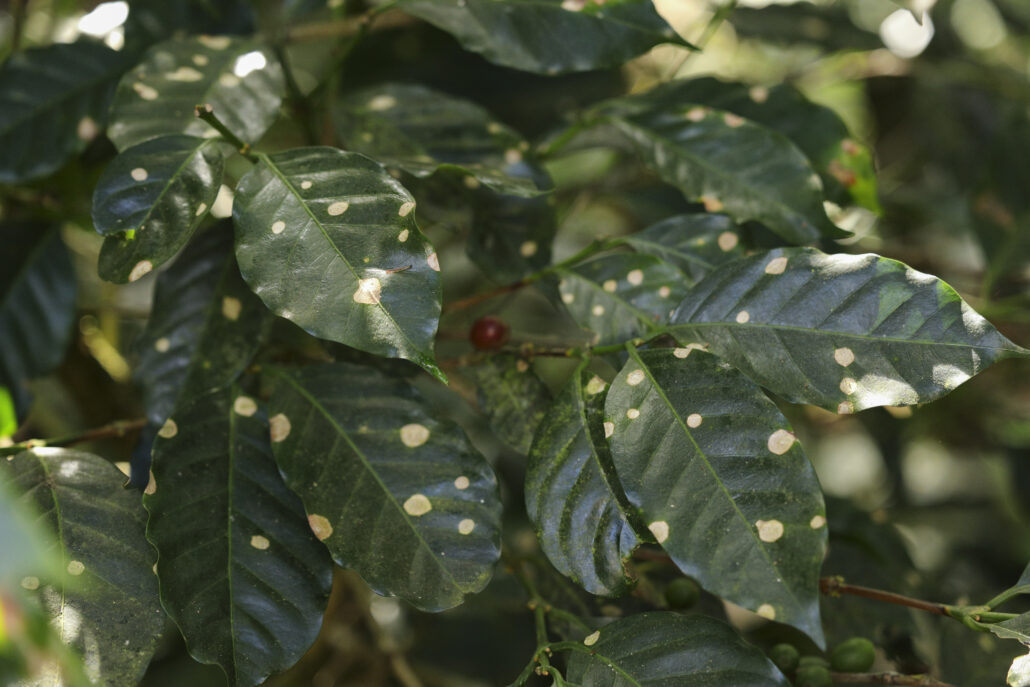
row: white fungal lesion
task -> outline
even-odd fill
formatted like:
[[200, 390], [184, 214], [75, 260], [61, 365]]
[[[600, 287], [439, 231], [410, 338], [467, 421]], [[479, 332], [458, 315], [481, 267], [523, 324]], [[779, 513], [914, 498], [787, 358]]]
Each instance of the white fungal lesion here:
[[382, 286], [380, 280], [374, 277], [363, 279], [359, 279], [358, 286], [352, 296], [355, 303], [373, 305], [380, 303]]
[[648, 528], [659, 544], [664, 543], [668, 538], [670, 531], [668, 521], [654, 521], [649, 524]]
[[766, 266], [764, 270], [766, 274], [777, 275], [784, 273], [789, 260], [785, 257], [781, 256], [772, 259]]
[[285, 414], [280, 413], [269, 419], [270, 433], [270, 439], [272, 443], [279, 443], [283, 441], [289, 436], [291, 429], [291, 422]]
[[695, 428], [699, 427], [703, 423], [703, 416], [697, 413], [693, 413], [687, 416], [686, 422], [687, 426], [691, 428]]
[[250, 545], [254, 548], [260, 550], [267, 550], [270, 546], [270, 541], [266, 537], [259, 535], [253, 535], [250, 540]]
[[431, 433], [429, 429], [422, 424], [414, 423], [410, 423], [400, 428], [400, 437], [403, 444], [410, 448], [416, 448], [426, 443], [430, 437]]
[[628, 283], [634, 286], [638, 286], [643, 282], [644, 278], [644, 274], [642, 270], [638, 269], [632, 269], [627, 275], [627, 279]]
[[756, 609], [756, 613], [760, 616], [768, 620], [775, 620], [776, 616], [776, 611], [774, 607], [770, 604], [766, 603], [761, 605]]
[[850, 366], [855, 360], [855, 353], [848, 347], [841, 347], [834, 350], [833, 356], [836, 363], [844, 367]]
[[158, 436], [166, 439], [170, 439], [177, 435], [178, 431], [177, 423], [172, 418], [168, 418], [157, 432]]
[[406, 513], [415, 517], [421, 517], [432, 510], [432, 505], [429, 499], [424, 494], [416, 493], [411, 496], [404, 502], [403, 507]]
[[631, 420], [637, 419], [640, 415], [639, 409], [635, 408], [631, 408], [626, 411], [626, 417]]
[[462, 475], [455, 479], [454, 484], [455, 488], [459, 490], [465, 490], [469, 488], [470, 484], [470, 479], [466, 476]]
[[746, 310], [742, 310], [736, 314], [735, 321], [739, 324], [744, 324], [750, 322], [750, 313]]
[[240, 396], [235, 399], [233, 406], [234, 412], [239, 415], [246, 417], [252, 417], [256, 412], [258, 407], [254, 399], [247, 396]]
[[529, 240], [521, 244], [519, 251], [522, 257], [527, 258], [534, 256], [538, 250], [538, 244], [534, 241]]
[[148, 171], [144, 168], [138, 167], [131, 170], [130, 175], [132, 179], [138, 182], [145, 181], [148, 177]]
[[809, 524], [810, 528], [814, 530], [820, 529], [826, 525], [827, 521], [824, 515], [815, 515], [811, 520]]
[[151, 261], [147, 260], [142, 260], [135, 265], [130, 272], [128, 279], [129, 282], [134, 282], [138, 280], [148, 273], [153, 270], [153, 265]]
[[398, 216], [402, 217], [406, 217], [415, 209], [416, 203], [413, 201], [407, 201], [401, 205], [398, 209]]
[[345, 201], [336, 201], [329, 205], [326, 212], [331, 216], [339, 216], [346, 212], [349, 208], [349, 202]]
[[[739, 244], [739, 238], [737, 234], [733, 232], [727, 231], [720, 234], [717, 238], [717, 246], [724, 252], [728, 252], [734, 249]], [[721, 209], [722, 204], [719, 202], [719, 209]], [[708, 208], [708, 203], [705, 203], [707, 211]], [[718, 210], [709, 210], [711, 212]]]
[[758, 534], [760, 540], [767, 543], [772, 543], [777, 541], [784, 535], [785, 529], [783, 523], [775, 518], [770, 520], [758, 520], [755, 524]]
[[777, 455], [782, 455], [789, 451], [796, 441], [796, 436], [791, 432], [785, 429], [778, 429], [771, 434], [767, 441], [767, 447], [770, 452]]
[[231, 321], [236, 321], [238, 320], [242, 310], [242, 302], [238, 298], [231, 296], [224, 296], [222, 302], [222, 313], [225, 318]]
[[631, 386], [635, 386], [639, 384], [645, 379], [645, 374], [641, 369], [637, 369], [632, 371], [627, 375], [626, 380], [627, 384]]
[[474, 530], [475, 526], [475, 521], [469, 518], [467, 518], [460, 521], [458, 525], [458, 530], [461, 535], [468, 535]]

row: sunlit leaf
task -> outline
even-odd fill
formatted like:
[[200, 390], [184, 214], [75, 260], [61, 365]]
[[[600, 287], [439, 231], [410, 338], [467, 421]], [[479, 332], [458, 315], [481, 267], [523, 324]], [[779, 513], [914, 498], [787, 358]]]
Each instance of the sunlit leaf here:
[[284, 484], [270, 450], [268, 421], [254, 399], [234, 386], [191, 397], [176, 406], [154, 445], [154, 491], [143, 498], [150, 517], [146, 535], [158, 550], [162, 603], [184, 635], [190, 654], [200, 662], [219, 664], [232, 685], [255, 685], [294, 664], [312, 644], [321, 626], [332, 581], [332, 562], [309, 528], [299, 499]]
[[529, 455], [525, 490], [527, 511], [535, 526], [544, 552], [555, 567], [589, 592], [599, 595], [618, 596], [631, 584], [623, 564], [639, 543], [628, 517], [635, 512], [624, 499], [604, 437], [602, 425], [606, 383], [591, 373], [578, 370], [547, 411], [534, 439]]
[[713, 356], [693, 348], [630, 351], [630, 358], [613, 383], [606, 399], [604, 434], [608, 436], [615, 468], [629, 501], [637, 508], [651, 533], [681, 569], [709, 591], [768, 618], [796, 626], [822, 645], [824, 636], [819, 618], [818, 578], [826, 543], [825, 510], [818, 481], [786, 419], [756, 385]]
[[290, 488], [300, 495], [315, 533], [327, 545], [338, 565], [356, 570], [377, 593], [403, 598], [421, 610], [438, 611], [460, 604], [465, 595], [479, 591], [487, 584], [500, 552], [500, 506], [496, 479], [488, 463], [474, 450], [459, 426], [432, 418], [429, 407], [409, 384], [381, 375], [369, 367], [336, 363], [306, 367], [296, 371], [273, 369], [275, 386], [269, 407], [274, 454]]
[[728, 264], [698, 284], [678, 307], [672, 319], [675, 334], [683, 341], [701, 341], [761, 385], [791, 401], [814, 404], [844, 414], [876, 406], [912, 405], [939, 398], [997, 360], [1025, 353], [968, 306], [951, 287], [935, 277], [916, 271], [899, 262], [874, 255], [827, 255], [815, 249], [793, 248], [770, 251]]
[[314, 335], [383, 356], [407, 358], [439, 376], [431, 351], [440, 313], [441, 292], [438, 255], [414, 222], [415, 202], [405, 188], [376, 163], [363, 155], [324, 147], [294, 149], [265, 157], [238, 182], [233, 211], [237, 234], [236, 252], [243, 278], [271, 310]]

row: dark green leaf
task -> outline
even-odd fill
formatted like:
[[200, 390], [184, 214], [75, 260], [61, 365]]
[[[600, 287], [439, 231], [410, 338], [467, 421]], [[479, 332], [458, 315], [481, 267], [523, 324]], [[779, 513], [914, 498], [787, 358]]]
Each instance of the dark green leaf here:
[[20, 584], [27, 589], [39, 589], [39, 599], [55, 626], [61, 627], [61, 639], [83, 655], [87, 673], [96, 684], [118, 687], [139, 682], [155, 650], [165, 623], [158, 596], [158, 582], [152, 569], [156, 556], [144, 536], [146, 516], [136, 491], [123, 489], [124, 477], [111, 463], [91, 454], [64, 449], [40, 448], [19, 454], [9, 461], [0, 460], [0, 471], [20, 496], [20, 501], [39, 511], [56, 536], [55, 547], [68, 576], [57, 579], [24, 578]]
[[663, 89], [610, 101], [595, 108], [596, 122], [609, 124], [624, 135], [649, 166], [653, 167], [663, 180], [677, 187], [691, 200], [701, 200], [709, 212], [724, 211], [738, 221], [758, 220], [790, 243], [809, 243], [823, 236], [835, 238], [848, 235], [828, 221], [823, 208], [822, 183], [803, 153], [781, 134], [753, 123], [733, 113], [716, 110], [687, 100], [667, 99]]
[[671, 217], [625, 238], [624, 242], [639, 252], [653, 255], [676, 267], [694, 283], [713, 271], [719, 265], [742, 256], [744, 252], [739, 239], [739, 229], [729, 217], [719, 214], [686, 214]]
[[410, 194], [377, 163], [360, 154], [314, 146], [261, 157], [259, 163], [238, 182], [233, 212], [237, 231], [236, 252], [244, 279], [273, 312], [297, 324], [313, 335], [379, 355], [410, 359], [437, 376], [442, 376], [431, 355], [440, 312], [441, 290], [437, 255], [414, 221], [415, 203]]
[[848, 4], [835, 3], [827, 5], [799, 2], [788, 5], [771, 5], [760, 8], [737, 7], [729, 19], [739, 35], [784, 45], [790, 45], [793, 49], [813, 43], [830, 51], [873, 51], [883, 48], [883, 42], [875, 31], [864, 30], [853, 23], [851, 8]]
[[0, 549], [5, 553], [0, 559], [0, 588], [14, 589], [27, 576], [56, 579], [62, 575], [64, 565], [53, 535], [40, 525], [38, 509], [18, 501], [18, 493], [7, 484], [14, 480], [0, 467], [0, 538]]
[[493, 355], [467, 369], [476, 384], [478, 401], [481, 408], [485, 413], [494, 432], [507, 444], [521, 453], [527, 453], [538, 425], [543, 420], [550, 397], [547, 387], [532, 371], [528, 362], [513, 355]]
[[669, 612], [652, 612], [633, 615], [604, 626], [584, 641], [590, 652], [575, 652], [569, 661], [568, 678], [588, 687], [666, 687], [677, 686], [732, 687], [789, 687], [789, 682], [760, 650], [747, 644], [731, 627], [715, 619], [700, 615], [686, 616]]
[[691, 348], [630, 351], [630, 358], [611, 386], [605, 405], [605, 433], [609, 438], [614, 465], [629, 501], [635, 505], [654, 536], [681, 569], [713, 593], [766, 617], [798, 627], [821, 645], [823, 641], [818, 602], [818, 577], [826, 545], [825, 508], [817, 479], [786, 419], [758, 387], [716, 357]]
[[0, 348], [0, 386], [8, 387], [19, 415], [27, 409], [23, 405], [27, 398], [24, 381], [50, 372], [64, 357], [70, 336], [76, 308], [76, 284], [73, 266], [58, 229], [49, 225], [10, 223], [0, 225], [0, 311], [0, 331], [4, 336], [4, 344]]
[[274, 370], [276, 383], [270, 405], [273, 448], [288, 485], [302, 497], [312, 528], [328, 547], [338, 565], [356, 570], [377, 593], [401, 597], [421, 610], [438, 611], [458, 605], [465, 595], [485, 588], [499, 555], [501, 509], [495, 476], [486, 461], [474, 451], [460, 427], [431, 418], [425, 403], [410, 385], [384, 376], [367, 367], [337, 363], [307, 367], [298, 371]]
[[201, 138], [181, 135], [170, 135], [151, 139], [127, 149], [108, 165], [94, 190], [92, 215], [95, 229], [106, 237], [99, 259], [99, 273], [103, 279], [119, 283], [136, 280], [167, 261], [185, 245], [214, 202], [222, 180], [224, 158], [218, 142]]
[[530, 146], [518, 133], [498, 121], [487, 111], [475, 103], [418, 85], [387, 83], [346, 95], [339, 100], [334, 111], [337, 130], [350, 150], [368, 155], [385, 164], [398, 167], [417, 177], [428, 177], [440, 169], [449, 169], [468, 176], [464, 181], [471, 187], [481, 183], [500, 193], [522, 196], [533, 196], [539, 193], [522, 155]]
[[502, 196], [484, 191], [474, 192], [466, 251], [469, 257], [492, 282], [503, 284], [511, 283], [550, 264], [553, 240], [557, 230], [557, 223], [554, 207], [547, 198], [521, 198], [510, 196]]
[[218, 134], [210, 125], [194, 116], [194, 107], [200, 104], [210, 104], [215, 114], [230, 130], [249, 143], [257, 142], [278, 117], [283, 83], [281, 67], [268, 49], [258, 42], [225, 36], [201, 36], [168, 40], [151, 48], [141, 63], [122, 78], [116, 93], [108, 135], [120, 151], [156, 136], [172, 134], [212, 137]]
[[615, 597], [625, 592], [631, 582], [623, 566], [639, 542], [626, 513], [632, 513], [617, 481], [602, 426], [606, 385], [599, 377], [578, 370], [547, 411], [543, 422], [537, 430], [529, 455], [525, 490], [527, 511], [534, 524], [544, 552], [554, 567], [593, 594]]
[[992, 633], [1001, 638], [1008, 639], [1013, 639], [1030, 646], [1030, 613], [1025, 613], [1014, 618], [997, 623], [988, 624], [988, 628]]
[[556, 74], [619, 66], [662, 42], [688, 46], [656, 11], [651, 0], [610, 0], [606, 3], [593, 0], [427, 0], [399, 0], [395, 7], [422, 19], [455, 36], [465, 49], [479, 53], [496, 64], [542, 74]]
[[733, 113], [781, 133], [798, 146], [818, 172], [829, 195], [839, 202], [850, 201], [879, 212], [875, 172], [870, 151], [852, 139], [846, 126], [837, 114], [828, 108], [811, 102], [791, 86], [783, 84], [768, 88], [740, 83], [723, 82], [713, 77], [674, 81], [657, 87], [648, 92], [646, 106], [642, 107], [640, 101], [634, 101], [626, 111], [662, 108], [673, 110], [685, 103], [694, 103]]
[[845, 414], [876, 406], [920, 404], [942, 396], [999, 359], [1027, 353], [1000, 334], [966, 304], [952, 288], [939, 279], [914, 270], [899, 262], [874, 255], [826, 255], [812, 248], [777, 249], [728, 264], [693, 288], [673, 315], [674, 333], [682, 340], [702, 341], [761, 385], [794, 402], [815, 404]]
[[126, 65], [123, 56], [101, 44], [84, 40], [71, 44], [58, 44], [26, 50], [11, 57], [0, 69], [0, 183], [18, 183], [49, 174], [59, 168], [73, 155], [80, 151], [103, 130], [116, 81]]
[[651, 255], [620, 253], [592, 259], [574, 267], [555, 271], [560, 278], [559, 289], [566, 308], [575, 321], [582, 327], [595, 332], [595, 343], [603, 345], [623, 342], [658, 330], [687, 292], [687, 282], [682, 273], [671, 265]]
[[179, 399], [227, 386], [241, 374], [262, 342], [272, 318], [260, 301], [249, 289], [239, 274], [232, 251], [233, 237], [226, 221], [199, 235], [172, 266], [158, 276], [151, 315], [139, 344], [140, 360], [135, 376], [143, 389], [144, 404], [149, 421], [160, 428]]
[[191, 655], [200, 662], [219, 664], [232, 685], [257, 685], [270, 675], [294, 664], [312, 644], [321, 625], [332, 581], [332, 563], [307, 526], [301, 501], [285, 486], [270, 451], [268, 421], [255, 402], [234, 386], [190, 398], [176, 407], [155, 443], [153, 468], [156, 490], [143, 499], [150, 516], [146, 534], [159, 551], [158, 571], [163, 605], [182, 631]]

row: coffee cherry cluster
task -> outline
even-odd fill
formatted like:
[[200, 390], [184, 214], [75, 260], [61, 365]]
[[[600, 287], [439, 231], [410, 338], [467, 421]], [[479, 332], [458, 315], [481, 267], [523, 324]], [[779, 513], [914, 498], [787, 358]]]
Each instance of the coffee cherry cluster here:
[[868, 671], [873, 665], [875, 658], [875, 647], [869, 639], [862, 637], [852, 637], [834, 647], [828, 660], [820, 656], [801, 656], [797, 648], [790, 644], [784, 643], [774, 646], [768, 653], [770, 660], [787, 676], [793, 678], [794, 687], [832, 687], [833, 683], [831, 670], [836, 672], [859, 673]]

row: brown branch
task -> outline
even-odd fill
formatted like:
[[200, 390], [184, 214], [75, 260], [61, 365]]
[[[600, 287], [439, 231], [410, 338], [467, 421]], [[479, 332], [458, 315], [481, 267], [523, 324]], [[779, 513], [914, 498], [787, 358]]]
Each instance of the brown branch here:
[[375, 17], [367, 15], [356, 16], [334, 21], [322, 22], [300, 25], [289, 28], [285, 34], [285, 41], [290, 43], [303, 41], [351, 37], [357, 35], [365, 25], [371, 25], [378, 31], [405, 27], [413, 25], [419, 21], [411, 16], [398, 12], [391, 12]]
[[63, 447], [95, 440], [122, 437], [131, 432], [141, 430], [148, 421], [144, 418], [130, 420], [120, 420], [101, 427], [88, 430], [72, 435], [50, 439], [32, 439], [14, 444], [6, 447], [0, 447], [0, 456], [12, 456], [23, 451], [39, 447]]
[[[886, 591], [855, 585], [846, 584], [841, 577], [825, 577], [820, 579], [820, 591], [824, 594], [835, 597], [844, 594], [853, 595], [887, 603], [909, 607], [935, 614], [948, 616], [947, 606], [939, 603], [925, 601]], [[907, 684], [905, 683], [883, 683], [887, 684]]]
[[525, 286], [529, 283], [524, 280], [516, 282], [485, 292], [445, 304], [442, 309], [442, 313], [446, 313], [471, 307], [480, 303], [491, 299], [517, 290]]
[[851, 683], [910, 686], [915, 687], [955, 687], [926, 675], [908, 675], [890, 672], [880, 673], [841, 673], [835, 672], [830, 674], [834, 683]]

